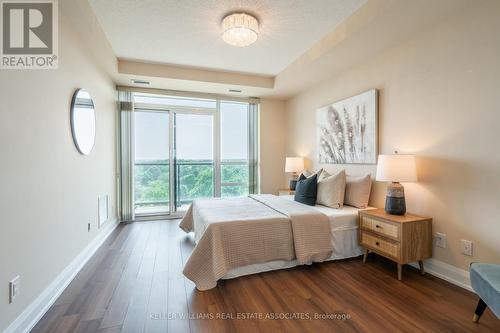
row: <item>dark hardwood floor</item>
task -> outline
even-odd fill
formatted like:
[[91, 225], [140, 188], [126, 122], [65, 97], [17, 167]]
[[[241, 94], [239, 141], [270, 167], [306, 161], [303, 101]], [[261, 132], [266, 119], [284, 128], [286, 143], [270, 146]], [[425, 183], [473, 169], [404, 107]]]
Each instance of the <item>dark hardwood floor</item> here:
[[[118, 227], [68, 287], [33, 330], [35, 332], [276, 332], [500, 332], [500, 322], [488, 309], [477, 325], [471, 321], [477, 298], [474, 294], [427, 274], [421, 277], [416, 269], [405, 266], [403, 282], [396, 280], [396, 264], [371, 254], [366, 265], [358, 258], [299, 267], [291, 269], [264, 273], [219, 282], [216, 289], [203, 292], [196, 291], [193, 283], [182, 276], [182, 268], [193, 247], [192, 238], [184, 234], [178, 227], [178, 220], [126, 224]], [[315, 314], [330, 317], [322, 320], [316, 319]]]

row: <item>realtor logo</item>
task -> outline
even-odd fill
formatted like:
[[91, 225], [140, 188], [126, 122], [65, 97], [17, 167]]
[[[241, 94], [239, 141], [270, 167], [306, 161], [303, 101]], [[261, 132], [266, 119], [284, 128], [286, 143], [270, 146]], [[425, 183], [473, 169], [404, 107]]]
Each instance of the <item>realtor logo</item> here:
[[1, 8], [1, 55], [0, 68], [5, 69], [57, 69], [58, 61], [57, 53], [58, 49], [58, 31], [57, 0], [39, 0], [23, 1], [5, 0], [0, 2]]

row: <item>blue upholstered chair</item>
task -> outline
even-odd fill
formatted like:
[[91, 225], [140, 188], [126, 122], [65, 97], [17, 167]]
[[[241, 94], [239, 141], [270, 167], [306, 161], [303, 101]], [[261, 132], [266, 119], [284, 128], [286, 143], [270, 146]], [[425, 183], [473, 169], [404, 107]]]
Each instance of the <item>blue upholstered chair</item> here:
[[473, 321], [477, 323], [486, 308], [490, 306], [490, 310], [500, 319], [500, 265], [479, 263], [472, 263], [470, 267], [470, 274], [471, 286], [480, 298], [473, 317]]

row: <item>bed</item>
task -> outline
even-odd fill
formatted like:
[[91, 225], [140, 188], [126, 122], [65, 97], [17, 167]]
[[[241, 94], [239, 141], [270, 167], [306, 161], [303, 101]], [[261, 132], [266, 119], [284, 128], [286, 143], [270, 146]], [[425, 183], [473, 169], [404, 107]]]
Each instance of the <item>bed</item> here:
[[362, 249], [358, 244], [358, 208], [344, 206], [341, 210], [318, 205], [308, 206], [295, 202], [292, 196], [276, 196], [268, 195], [251, 195], [245, 198], [207, 199], [194, 200], [179, 226], [186, 232], [193, 232], [196, 245], [183, 270], [184, 275], [195, 283], [198, 290], [214, 289], [219, 279], [226, 279], [273, 270], [288, 268], [304, 264], [355, 257], [362, 254]]

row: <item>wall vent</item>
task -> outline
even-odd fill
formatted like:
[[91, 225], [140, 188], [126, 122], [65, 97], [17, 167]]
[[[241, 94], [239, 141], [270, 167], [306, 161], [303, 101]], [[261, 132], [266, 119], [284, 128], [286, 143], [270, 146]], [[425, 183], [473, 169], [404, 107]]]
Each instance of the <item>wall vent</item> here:
[[134, 79], [130, 80], [133, 81], [131, 82], [135, 84], [146, 85], [150, 85], [150, 82], [149, 81]]
[[99, 228], [108, 220], [109, 216], [109, 199], [108, 195], [102, 195], [98, 197], [98, 226]]

